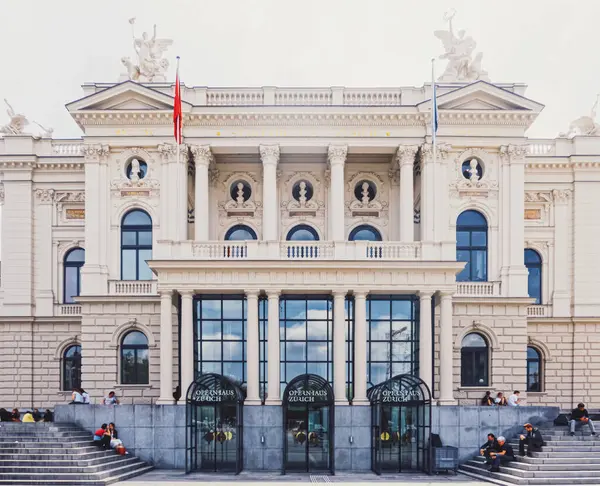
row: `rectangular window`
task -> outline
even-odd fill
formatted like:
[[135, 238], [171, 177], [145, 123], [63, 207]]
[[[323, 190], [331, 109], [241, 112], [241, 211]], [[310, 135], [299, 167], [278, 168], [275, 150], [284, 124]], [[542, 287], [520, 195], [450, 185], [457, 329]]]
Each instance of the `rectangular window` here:
[[229, 378], [241, 386], [246, 383], [246, 330], [247, 308], [245, 296], [227, 295], [215, 297], [214, 295], [195, 296], [194, 317], [195, 321], [194, 334], [196, 362], [195, 366], [196, 374], [203, 373], [217, 373]]
[[368, 345], [367, 349], [368, 361], [368, 386], [373, 386], [399, 374], [418, 375], [418, 313], [419, 300], [414, 296], [391, 295], [386, 296], [372, 295], [367, 300]]

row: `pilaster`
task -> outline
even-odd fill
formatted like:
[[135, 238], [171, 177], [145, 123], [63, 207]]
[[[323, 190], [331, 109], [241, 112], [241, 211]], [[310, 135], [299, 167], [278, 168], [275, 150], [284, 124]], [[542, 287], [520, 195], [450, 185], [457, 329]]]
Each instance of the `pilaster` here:
[[432, 372], [432, 346], [433, 342], [432, 331], [432, 310], [431, 306], [432, 298], [432, 292], [419, 292], [420, 304], [419, 313], [420, 317], [419, 328], [419, 376], [428, 386], [433, 394]]
[[396, 155], [400, 175], [399, 206], [399, 217], [400, 241], [407, 243], [414, 241], [414, 188], [413, 177], [415, 156], [419, 147], [415, 145], [399, 145]]
[[267, 361], [268, 365], [267, 379], [268, 383], [267, 397], [265, 401], [266, 405], [281, 405], [280, 390], [280, 333], [279, 310], [279, 302], [280, 290], [267, 290], [268, 304], [268, 327], [267, 331], [268, 347], [268, 357]]
[[34, 221], [35, 245], [33, 251], [36, 264], [33, 269], [35, 277], [34, 293], [35, 299], [35, 315], [38, 317], [49, 317], [53, 316], [54, 294], [52, 288], [53, 275], [55, 275], [55, 268], [52, 257], [52, 216], [54, 196], [55, 191], [52, 189], [42, 189], [40, 188], [35, 190], [35, 223]]
[[346, 329], [345, 308], [345, 298], [348, 290], [333, 290], [333, 339], [334, 337], [333, 351], [334, 389], [335, 405], [348, 405], [346, 389], [346, 348], [345, 333]]
[[107, 170], [101, 166], [106, 167], [109, 155], [109, 145], [84, 145], [83, 150], [85, 162], [85, 191], [86, 195], [85, 206], [85, 246], [86, 250], [85, 263], [81, 271], [81, 295], [101, 295], [106, 294], [108, 287], [108, 279], [107, 244], [105, 238], [109, 232], [108, 215], [109, 207], [107, 203], [106, 191], [108, 191], [109, 184], [106, 178]]
[[569, 204], [572, 194], [571, 190], [554, 190], [552, 193], [554, 204], [555, 226], [554, 277], [554, 289], [552, 297], [552, 307], [553, 317], [570, 317], [571, 313], [571, 297], [569, 271], [569, 262], [572, 258], [569, 254], [569, 227], [567, 222], [570, 221], [569, 212]]
[[246, 290], [247, 308], [247, 396], [244, 405], [261, 405], [260, 390], [260, 376], [259, 372], [260, 362], [259, 345], [260, 347], [259, 334], [258, 290]]
[[161, 300], [160, 315], [160, 395], [157, 404], [173, 404], [173, 331], [172, 308], [172, 291], [160, 291], [160, 298]]
[[330, 167], [330, 205], [331, 233], [331, 240], [336, 241], [346, 241], [345, 228], [344, 191], [344, 167], [348, 150], [348, 146], [332, 146], [328, 147], [328, 159]]
[[354, 355], [354, 390], [353, 405], [369, 405], [369, 401], [367, 397], [367, 321], [366, 302], [367, 294], [364, 292], [358, 292], [354, 291], [354, 298], [355, 323], [354, 332], [354, 342], [355, 346]]
[[440, 296], [440, 394], [438, 402], [439, 405], [456, 405], [453, 393], [453, 324], [452, 295], [441, 291]]
[[192, 146], [191, 150], [194, 157], [195, 167], [195, 193], [194, 198], [195, 232], [194, 239], [197, 241], [207, 241], [210, 239], [209, 234], [210, 202], [209, 193], [210, 195], [209, 182], [209, 168], [214, 159], [209, 145]]
[[161, 173], [166, 176], [166, 180], [162, 182], [161, 197], [161, 215], [167, 219], [162, 219], [163, 224], [167, 225], [168, 240], [177, 241], [182, 241], [187, 240], [187, 215], [188, 211], [187, 168], [188, 163], [187, 146], [183, 143], [179, 148], [179, 160], [178, 157], [178, 149], [177, 144], [159, 144], [158, 149], [161, 154], [163, 169]]
[[263, 166], [263, 240], [268, 241], [279, 241], [279, 217], [277, 191], [277, 167], [280, 155], [279, 145], [260, 145], [259, 148], [260, 155]]
[[[193, 310], [193, 292], [189, 291], [180, 291], [181, 299], [181, 329], [180, 342], [181, 364], [181, 389], [182, 397], [186, 396], [189, 387], [195, 378], [196, 371], [194, 368], [194, 333]], [[181, 400], [178, 403], [185, 405], [185, 400]], [[162, 316], [162, 305], [161, 307], [161, 318]]]

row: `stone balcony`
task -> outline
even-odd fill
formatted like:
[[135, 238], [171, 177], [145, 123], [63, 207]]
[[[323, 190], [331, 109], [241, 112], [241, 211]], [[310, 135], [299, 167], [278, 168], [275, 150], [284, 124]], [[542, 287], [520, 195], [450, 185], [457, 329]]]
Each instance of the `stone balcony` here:
[[252, 241], [213, 241], [203, 242], [185, 241], [181, 242], [159, 241], [154, 254], [154, 259], [202, 260], [281, 260], [285, 261], [310, 260], [357, 260], [380, 261], [413, 261], [422, 260], [421, 243], [383, 242], [360, 241], [352, 242], [312, 241]]
[[497, 297], [501, 296], [501, 281], [493, 281], [491, 282], [457, 282], [457, 286], [456, 297]]
[[109, 283], [109, 295], [118, 296], [152, 296], [157, 295], [157, 280], [126, 281], [124, 280], [111, 280]]

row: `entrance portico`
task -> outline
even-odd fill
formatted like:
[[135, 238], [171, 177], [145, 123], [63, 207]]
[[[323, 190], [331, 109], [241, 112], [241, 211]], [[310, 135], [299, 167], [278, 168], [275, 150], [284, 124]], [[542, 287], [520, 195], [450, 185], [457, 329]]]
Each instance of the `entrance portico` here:
[[[333, 386], [336, 404], [348, 404], [346, 372], [348, 348], [334, 343], [344, 342], [347, 325], [343, 310], [344, 300], [348, 297], [353, 297], [354, 334], [352, 363], [354, 371], [351, 401], [355, 405], [368, 405], [367, 393], [367, 303], [370, 296], [383, 295], [418, 295], [421, 304], [418, 361], [421, 378], [429, 385], [432, 381], [431, 298], [441, 302], [439, 316], [441, 343], [439, 349], [442, 373], [452, 372], [452, 296], [455, 285], [455, 273], [462, 267], [462, 263], [450, 262], [394, 261], [360, 262], [344, 260], [266, 261], [259, 262], [245, 259], [224, 261], [204, 260], [156, 260], [149, 263], [158, 276], [161, 295], [161, 340], [171, 339], [173, 331], [170, 311], [171, 299], [166, 297], [175, 292], [181, 293], [181, 389], [186, 391], [194, 376], [194, 322], [193, 295], [215, 294], [214, 288], [219, 288], [219, 294], [230, 294], [246, 296], [247, 405], [281, 405], [281, 370], [279, 307], [282, 296], [305, 294], [332, 295], [333, 305]], [[266, 359], [266, 400], [260, 398], [259, 313], [259, 297], [266, 299], [268, 314], [265, 337], [269, 344]], [[160, 361], [161, 378], [161, 403], [172, 403], [172, 391], [173, 361], [164, 352]], [[446, 387], [442, 376], [438, 403], [451, 404], [454, 400], [450, 379]]]

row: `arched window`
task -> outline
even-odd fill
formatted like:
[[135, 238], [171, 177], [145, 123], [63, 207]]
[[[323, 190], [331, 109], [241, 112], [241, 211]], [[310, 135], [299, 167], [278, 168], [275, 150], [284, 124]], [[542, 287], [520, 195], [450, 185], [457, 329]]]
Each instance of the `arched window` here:
[[64, 262], [63, 289], [63, 302], [66, 304], [70, 304], [75, 302], [73, 298], [80, 295], [80, 272], [85, 260], [85, 251], [80, 248], [74, 248], [65, 255]]
[[70, 391], [74, 388], [79, 388], [81, 385], [81, 345], [71, 345], [65, 349], [62, 359], [62, 387], [64, 391]]
[[489, 362], [489, 349], [488, 344], [481, 334], [475, 333], [469, 333], [462, 339], [461, 354], [461, 386], [489, 386], [489, 376], [488, 372]]
[[145, 384], [149, 383], [148, 341], [144, 333], [137, 331], [129, 331], [123, 338], [121, 346], [121, 384]]
[[352, 230], [349, 236], [349, 241], [382, 241], [381, 235], [379, 231], [373, 227], [369, 225], [360, 225]]
[[308, 225], [301, 224], [292, 228], [288, 233], [286, 239], [288, 241], [319, 241], [319, 236], [315, 229]]
[[225, 240], [231, 241], [257, 240], [257, 235], [253, 229], [245, 225], [235, 225], [228, 230], [225, 236]]
[[527, 347], [527, 392], [542, 392], [542, 363], [541, 354], [535, 347]]
[[121, 280], [152, 280], [152, 272], [146, 262], [152, 258], [152, 221], [149, 215], [143, 210], [136, 209], [127, 213], [122, 219], [121, 232]]
[[487, 259], [488, 243], [487, 232], [488, 228], [486, 220], [482, 214], [473, 210], [468, 210], [461, 213], [457, 220], [456, 238], [457, 242], [456, 249], [456, 257], [457, 261], [466, 262], [466, 266], [457, 276], [457, 281], [487, 281]]
[[528, 271], [528, 296], [536, 299], [535, 304], [542, 304], [542, 284], [541, 280], [542, 276], [542, 261], [541, 257], [537, 251], [530, 249], [525, 249], [524, 254], [524, 259], [525, 265]]

